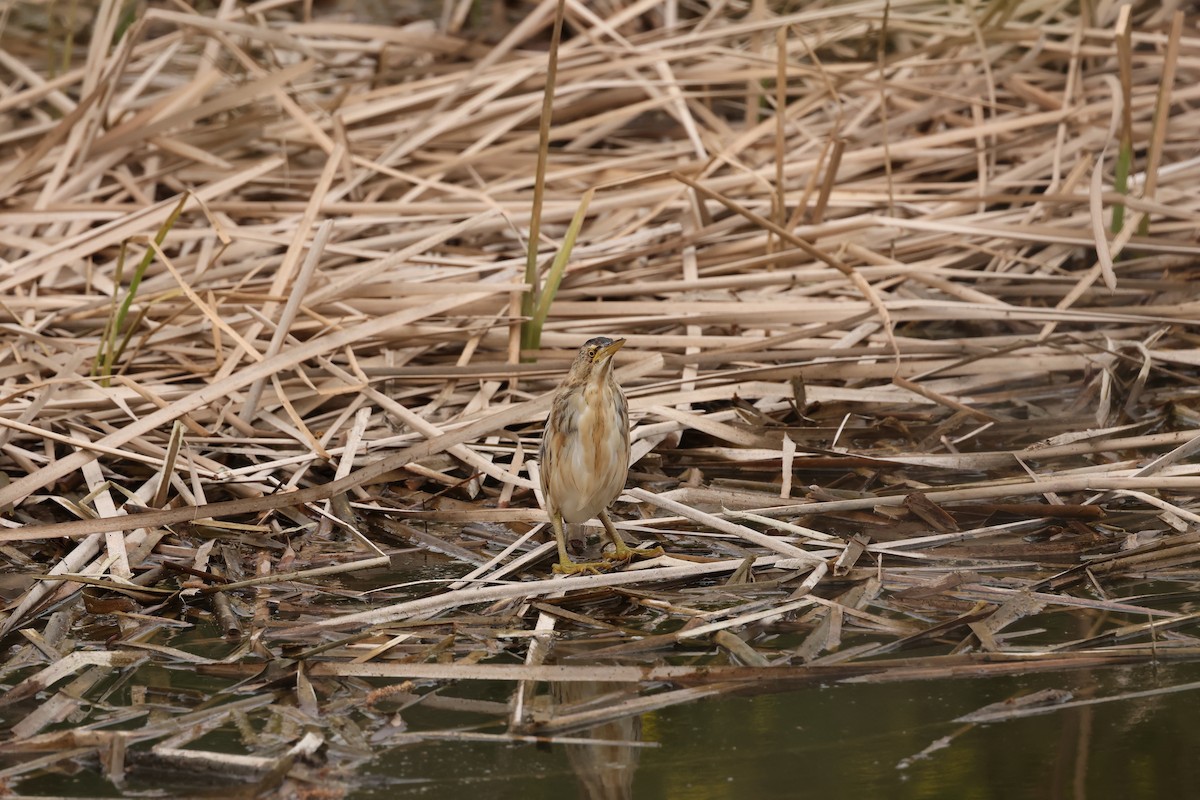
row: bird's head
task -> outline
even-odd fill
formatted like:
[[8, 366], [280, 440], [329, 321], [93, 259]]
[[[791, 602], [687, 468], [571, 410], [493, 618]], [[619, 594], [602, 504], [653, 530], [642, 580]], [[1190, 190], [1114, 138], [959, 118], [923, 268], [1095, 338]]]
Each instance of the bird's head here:
[[612, 357], [626, 342], [625, 338], [612, 339], [605, 337], [595, 337], [584, 343], [578, 352], [571, 366], [569, 381], [573, 383], [607, 378], [611, 371], [613, 363]]

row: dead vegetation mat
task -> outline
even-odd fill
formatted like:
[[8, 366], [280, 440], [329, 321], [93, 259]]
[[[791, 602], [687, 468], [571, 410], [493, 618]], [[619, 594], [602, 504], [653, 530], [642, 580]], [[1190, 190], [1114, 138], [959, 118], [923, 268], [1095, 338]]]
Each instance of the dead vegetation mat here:
[[[247, 773], [262, 783], [344, 780], [382, 748], [433, 738], [549, 739], [712, 694], [834, 682], [943, 679], [1195, 660], [1200, 534], [1197, 416], [1200, 33], [1167, 3], [958, 3], [905, 0], [787, 4], [567, 3], [556, 41], [556, 3], [445, 3], [431, 18], [357, 19], [338, 3], [225, 3], [202, 13], [154, 2], [132, 17], [110, 0], [87, 9], [35, 4], [0, 11], [0, 503], [4, 593], [0, 779], [12, 784], [67, 760], [88, 760], [119, 785], [138, 764]], [[536, 495], [536, 448], [550, 395], [578, 344], [598, 334], [626, 336], [618, 373], [631, 401], [634, 466], [614, 514], [627, 538], [663, 547], [669, 555], [602, 575], [551, 578], [552, 545]], [[436, 730], [405, 728], [405, 710], [417, 705], [467, 715]], [[243, 731], [244, 756], [226, 756], [195, 743], [212, 730]], [[457, 690], [469, 681], [504, 681], [509, 702], [469, 699]], [[989, 719], [1083, 701], [1056, 695], [981, 713]], [[201, 676], [204, 690], [172, 689], [167, 674]], [[565, 689], [606, 686], [582, 701]], [[552, 118], [540, 120], [552, 76]], [[538, 269], [525, 271], [531, 235]]]

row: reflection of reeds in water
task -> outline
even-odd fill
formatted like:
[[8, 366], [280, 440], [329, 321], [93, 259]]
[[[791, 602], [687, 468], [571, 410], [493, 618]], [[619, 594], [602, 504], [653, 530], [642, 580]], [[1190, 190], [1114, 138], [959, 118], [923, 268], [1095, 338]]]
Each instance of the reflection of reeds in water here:
[[[570, 737], [609, 741], [613, 743], [564, 744], [569, 762], [579, 781], [581, 798], [588, 800], [616, 800], [633, 797], [632, 786], [641, 748], [629, 744], [641, 741], [641, 715], [624, 715], [607, 719], [593, 726], [571, 730]], [[604, 682], [570, 682], [553, 682], [551, 692], [555, 706], [555, 713], [549, 723], [561, 731], [560, 724], [568, 724], [571, 717], [583, 719], [602, 716], [598, 713], [618, 703], [611, 702], [614, 696], [623, 697], [628, 684]]]

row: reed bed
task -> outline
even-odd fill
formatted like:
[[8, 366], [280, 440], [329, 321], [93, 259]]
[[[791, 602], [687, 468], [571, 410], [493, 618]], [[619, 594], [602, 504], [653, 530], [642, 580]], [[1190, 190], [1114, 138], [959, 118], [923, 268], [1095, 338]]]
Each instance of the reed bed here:
[[[429, 739], [580, 741], [592, 727], [724, 692], [769, 691], [815, 682], [952, 679], [1198, 659], [1200, 306], [1195, 293], [1200, 213], [1200, 33], [1171, 3], [954, 3], [926, 0], [704, 5], [664, 0], [502, 4], [445, 3], [426, 17], [362, 19], [348, 5], [268, 0], [196, 12], [162, 2], [125, 17], [125, 4], [103, 0], [93, 8], [32, 3], [0, 14], [0, 497], [5, 596], [0, 780], [12, 785], [68, 761], [86, 763], [120, 787], [145, 764], [181, 775], [215, 766], [270, 787], [354, 789], [354, 770], [386, 748]], [[577, 345], [598, 334], [626, 336], [618, 371], [632, 403], [634, 467], [614, 515], [629, 538], [664, 546], [667, 556], [607, 574], [555, 579], [533, 461], [550, 396]], [[1105, 699], [1054, 694], [980, 710], [972, 724]], [[509, 703], [465, 699], [455, 688], [473, 680], [511, 684]], [[446, 728], [412, 731], [399, 722], [412, 705], [446, 711]], [[163, 672], [203, 675], [215, 689], [197, 694], [164, 690]], [[196, 744], [208, 732], [243, 731], [236, 757]]]

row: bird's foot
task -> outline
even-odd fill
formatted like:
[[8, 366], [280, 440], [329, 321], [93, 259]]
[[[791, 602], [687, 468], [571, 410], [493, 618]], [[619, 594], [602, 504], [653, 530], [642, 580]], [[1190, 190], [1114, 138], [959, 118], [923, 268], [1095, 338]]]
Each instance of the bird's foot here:
[[563, 559], [553, 565], [552, 569], [554, 573], [567, 575], [583, 573], [597, 575], [604, 571], [612, 568], [613, 564], [609, 561], [593, 562], [575, 562], [568, 559]]
[[604, 554], [604, 558], [608, 561], [613, 562], [627, 562], [634, 558], [643, 559], [647, 559], [664, 555], [664, 551], [662, 547], [656, 547], [648, 549], [636, 549], [626, 546], [616, 547], [613, 551]]

